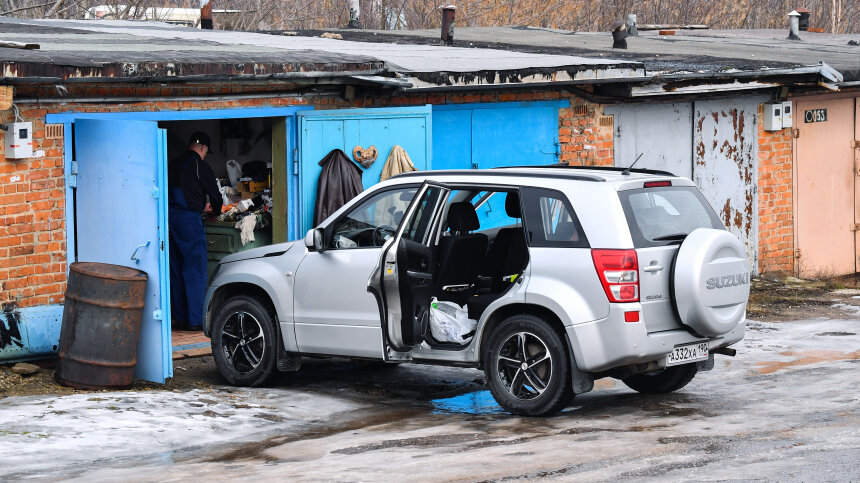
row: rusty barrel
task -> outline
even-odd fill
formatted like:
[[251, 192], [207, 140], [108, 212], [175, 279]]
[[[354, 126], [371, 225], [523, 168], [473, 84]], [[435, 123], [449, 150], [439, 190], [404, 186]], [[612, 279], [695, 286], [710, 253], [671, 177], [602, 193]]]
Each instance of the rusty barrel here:
[[59, 359], [55, 373], [55, 379], [58, 383], [77, 388], [92, 389], [125, 387], [132, 383], [137, 356], [137, 349], [148, 278], [145, 272], [127, 267], [109, 264], [84, 262], [71, 264], [69, 273], [59, 345]]

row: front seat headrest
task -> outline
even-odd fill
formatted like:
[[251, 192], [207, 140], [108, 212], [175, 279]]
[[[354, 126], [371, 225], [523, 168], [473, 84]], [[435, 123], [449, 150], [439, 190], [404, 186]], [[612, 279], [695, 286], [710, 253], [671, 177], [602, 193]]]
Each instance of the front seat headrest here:
[[512, 218], [522, 218], [521, 213], [518, 193], [514, 192], [510, 192], [506, 194], [505, 203], [505, 211], [507, 215]]
[[476, 230], [480, 226], [478, 217], [475, 209], [470, 202], [455, 202], [450, 205], [448, 213], [447, 224], [448, 228], [453, 232], [459, 232]]

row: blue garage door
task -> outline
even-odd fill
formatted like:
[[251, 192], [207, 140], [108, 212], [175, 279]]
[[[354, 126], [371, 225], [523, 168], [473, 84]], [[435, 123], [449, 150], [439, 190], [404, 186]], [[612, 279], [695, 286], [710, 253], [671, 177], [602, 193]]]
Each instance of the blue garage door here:
[[169, 311], [167, 212], [165, 191], [166, 147], [166, 133], [153, 121], [101, 120], [80, 119], [75, 122], [74, 138], [77, 170], [75, 197], [75, 209], [77, 261], [107, 263], [132, 267], [145, 271], [148, 278], [135, 371], [135, 378], [161, 383], [172, 375]]
[[570, 104], [566, 102], [545, 102], [480, 104], [433, 106], [434, 129], [433, 134], [433, 169], [482, 169], [503, 166], [543, 165], [559, 162], [558, 130], [558, 109]]
[[430, 139], [431, 127], [431, 106], [372, 109], [347, 109], [327, 111], [307, 111], [298, 113], [300, 126], [299, 180], [301, 189], [301, 234], [312, 227], [314, 207], [316, 200], [318, 178], [321, 172], [319, 161], [333, 149], [341, 149], [352, 159], [354, 147], [369, 148], [373, 146], [377, 149], [378, 157], [370, 167], [363, 170], [363, 186], [367, 188], [379, 182], [382, 169], [393, 146], [398, 145], [404, 149], [418, 170], [430, 169], [431, 149]]

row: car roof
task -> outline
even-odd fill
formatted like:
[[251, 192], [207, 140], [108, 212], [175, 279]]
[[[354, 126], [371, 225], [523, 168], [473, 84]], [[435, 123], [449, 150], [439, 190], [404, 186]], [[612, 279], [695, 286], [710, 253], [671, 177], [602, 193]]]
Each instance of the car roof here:
[[628, 169], [617, 167], [599, 167], [571, 166], [559, 164], [554, 165], [503, 167], [488, 169], [466, 170], [443, 170], [417, 171], [395, 175], [395, 179], [413, 178], [437, 179], [451, 177], [472, 177], [479, 178], [483, 177], [526, 178], [550, 178], [560, 180], [582, 181], [589, 182], [624, 182], [660, 178], [674, 178], [678, 176], [666, 171], [642, 169]]

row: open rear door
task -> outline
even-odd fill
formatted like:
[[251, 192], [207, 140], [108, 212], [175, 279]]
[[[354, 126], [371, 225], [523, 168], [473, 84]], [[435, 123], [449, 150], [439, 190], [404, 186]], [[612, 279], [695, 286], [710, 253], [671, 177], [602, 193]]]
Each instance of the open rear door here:
[[451, 189], [442, 185], [425, 183], [410, 206], [395, 237], [383, 250], [378, 270], [371, 279], [381, 281], [381, 289], [383, 309], [383, 328], [389, 345], [395, 350], [404, 351], [421, 342], [428, 329], [433, 282], [433, 249], [432, 245], [442, 205]]
[[75, 120], [75, 160], [77, 168], [75, 198], [76, 261], [106, 263], [134, 267], [149, 274], [135, 372], [135, 378], [161, 383], [172, 375], [169, 306], [166, 188], [166, 134], [153, 121], [93, 120]]

